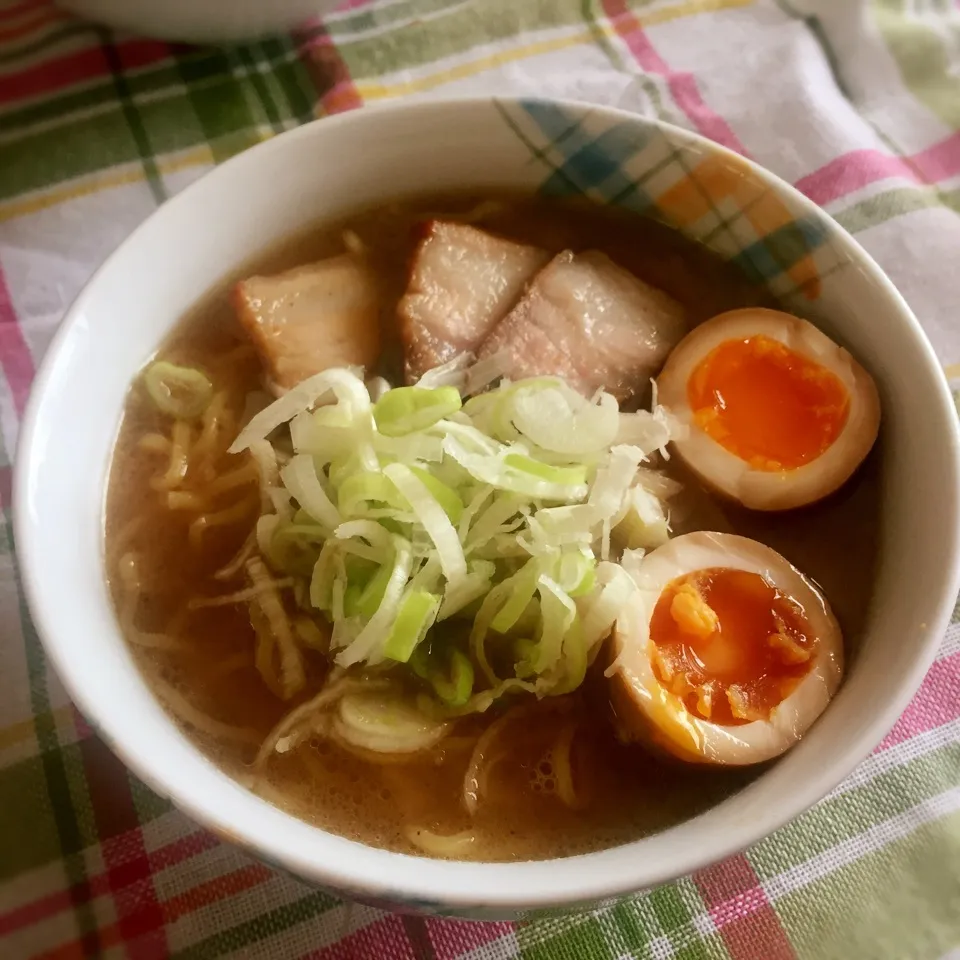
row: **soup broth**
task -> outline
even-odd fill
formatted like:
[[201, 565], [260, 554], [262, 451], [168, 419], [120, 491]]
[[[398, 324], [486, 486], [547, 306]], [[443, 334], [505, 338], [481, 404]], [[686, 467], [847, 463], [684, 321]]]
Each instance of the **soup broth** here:
[[[189, 738], [216, 764], [274, 804], [330, 832], [390, 850], [496, 861], [547, 858], [584, 853], [637, 839], [697, 814], [736, 792], [758, 771], [690, 766], [620, 742], [614, 732], [601, 655], [575, 693], [524, 704], [512, 715], [497, 707], [465, 718], [436, 746], [407, 758], [350, 750], [321, 735], [274, 757], [260, 769], [251, 766], [263, 739], [290, 709], [314, 696], [329, 669], [325, 655], [306, 650], [304, 691], [287, 701], [267, 687], [255, 661], [256, 635], [245, 603], [203, 603], [244, 589], [245, 581], [225, 570], [248, 538], [261, 506], [255, 473], [225, 451], [245, 417], [250, 395], [262, 389], [259, 362], [236, 322], [223, 284], [178, 325], [158, 356], [205, 372], [217, 390], [218, 417], [195, 431], [191, 469], [220, 484], [214, 495], [199, 503], [185, 487], [164, 486], [163, 472], [170, 456], [169, 423], [150, 401], [140, 382], [131, 389], [110, 474], [105, 523], [106, 565], [120, 623], [143, 675]], [[403, 380], [395, 318], [420, 222], [433, 217], [463, 218], [505, 237], [536, 244], [549, 251], [595, 249], [683, 303], [693, 324], [729, 309], [767, 303], [735, 268], [653, 221], [587, 206], [514, 197], [460, 196], [416, 199], [315, 229], [262, 256], [241, 274], [272, 272], [343, 252], [344, 244], [362, 244], [379, 284], [383, 349], [379, 373], [395, 384]], [[677, 466], [665, 465], [688, 489], [674, 519], [675, 532], [702, 528], [734, 531], [769, 544], [821, 585], [841, 624], [848, 647], [857, 645], [870, 597], [877, 547], [878, 487], [875, 453], [842, 490], [818, 505], [778, 515], [755, 513], [716, 502]], [[480, 737], [490, 744], [475, 775], [476, 813], [471, 818], [463, 804], [465, 778]], [[411, 841], [411, 829], [460, 838], [437, 852]]]

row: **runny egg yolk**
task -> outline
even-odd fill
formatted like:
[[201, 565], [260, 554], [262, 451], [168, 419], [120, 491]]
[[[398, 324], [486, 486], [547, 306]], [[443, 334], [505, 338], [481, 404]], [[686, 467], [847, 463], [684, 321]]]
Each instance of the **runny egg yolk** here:
[[847, 388], [831, 370], [792, 350], [776, 339], [760, 334], [719, 344], [695, 367], [687, 383], [688, 401], [697, 425], [716, 442], [755, 469], [770, 471], [795, 469], [819, 457], [837, 440], [847, 420], [850, 404]]
[[732, 725], [770, 718], [771, 711], [787, 697], [809, 671], [813, 663], [816, 642], [802, 607], [757, 573], [727, 568], [707, 568], [674, 579], [662, 590], [650, 621], [650, 636], [655, 648], [653, 663], [660, 684], [680, 698], [690, 713], [717, 724]]

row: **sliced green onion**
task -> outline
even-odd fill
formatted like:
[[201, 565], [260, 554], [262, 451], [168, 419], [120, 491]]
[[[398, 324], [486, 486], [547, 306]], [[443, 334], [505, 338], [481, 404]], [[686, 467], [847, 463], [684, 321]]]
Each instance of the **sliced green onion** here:
[[317, 609], [323, 611], [331, 611], [333, 606], [332, 599], [333, 584], [337, 573], [336, 561], [337, 557], [337, 542], [329, 539], [323, 547], [313, 569], [310, 586], [310, 603]]
[[618, 564], [605, 562], [598, 565], [597, 572], [598, 587], [594, 591], [593, 598], [589, 601], [583, 619], [584, 640], [588, 651], [608, 635], [617, 619], [635, 594], [637, 587], [630, 575]]
[[369, 503], [387, 504], [397, 509], [405, 510], [408, 506], [389, 479], [381, 473], [359, 472], [347, 476], [340, 485], [337, 492], [337, 505], [340, 512], [345, 517], [358, 516], [362, 514]]
[[641, 486], [635, 486], [627, 494], [627, 508], [620, 522], [614, 528], [614, 533], [618, 542], [626, 548], [652, 550], [669, 540], [670, 530], [666, 513], [659, 498]]
[[394, 561], [383, 597], [380, 605], [351, 644], [338, 655], [337, 664], [345, 667], [363, 661], [371, 663], [380, 662], [383, 658], [382, 647], [399, 607], [405, 586], [410, 575], [413, 559], [411, 546], [409, 542], [398, 536], [393, 536]]
[[461, 408], [461, 398], [457, 389], [449, 386], [430, 389], [412, 386], [397, 388], [389, 391], [374, 405], [373, 414], [379, 432], [389, 437], [401, 436], [426, 429]]
[[523, 467], [536, 462], [516, 454], [518, 458], [511, 467], [498, 455], [474, 453], [449, 434], [444, 440], [444, 450], [477, 480], [503, 490], [510, 491], [533, 498], [576, 502], [585, 498], [589, 492], [586, 483], [581, 481], [573, 484], [559, 483], [546, 479]]
[[587, 666], [587, 648], [579, 619], [576, 615], [563, 638], [562, 654], [560, 664], [562, 671], [557, 680], [552, 683], [548, 680], [545, 685], [551, 695], [559, 695], [570, 692], [578, 688], [585, 678]]
[[328, 393], [333, 392], [339, 404], [343, 404], [360, 420], [365, 414], [369, 423], [370, 398], [362, 379], [350, 368], [331, 368], [306, 379], [254, 416], [237, 437], [229, 449], [229, 453], [237, 453], [249, 447], [252, 442], [266, 438], [278, 427], [294, 418], [297, 414], [310, 409]]
[[516, 639], [513, 646], [516, 676], [522, 678], [536, 675], [535, 664], [538, 652], [538, 644], [529, 637]]
[[577, 614], [577, 608], [573, 601], [552, 578], [542, 574], [538, 581], [542, 619], [541, 635], [538, 646], [538, 659], [535, 667], [537, 674], [542, 674], [554, 667], [561, 658], [564, 638]]
[[474, 684], [474, 669], [471, 661], [462, 651], [455, 647], [451, 648], [446, 664], [440, 663], [443, 659], [442, 653], [422, 643], [410, 658], [409, 665], [417, 676], [430, 683], [441, 702], [448, 707], [455, 708], [461, 707], [467, 703], [472, 693]]
[[492, 561], [482, 560], [469, 560], [467, 575], [457, 584], [446, 588], [442, 605], [437, 620], [442, 620], [460, 613], [489, 592], [496, 573], [496, 566]]
[[309, 576], [326, 538], [326, 532], [319, 525], [280, 521], [275, 526], [265, 555], [273, 568]]
[[454, 489], [433, 475], [427, 470], [412, 464], [409, 469], [427, 488], [430, 493], [443, 509], [453, 525], [459, 523], [464, 510], [463, 503]]
[[344, 611], [347, 616], [360, 616], [366, 619], [372, 617], [382, 602], [392, 571], [392, 563], [385, 563], [378, 567], [375, 573], [368, 579], [357, 578], [352, 581], [348, 581], [344, 598]]
[[620, 510], [626, 495], [633, 482], [638, 466], [644, 459], [643, 451], [636, 447], [621, 445], [612, 448], [607, 465], [598, 470], [587, 504], [593, 508], [599, 520], [611, 518]]
[[359, 471], [363, 471], [363, 467], [355, 453], [352, 451], [333, 458], [330, 462], [327, 473], [329, 482], [333, 488], [338, 490], [350, 477]]
[[447, 731], [447, 725], [423, 714], [408, 702], [398, 690], [349, 693], [341, 699], [334, 725], [335, 733], [349, 743], [366, 750], [388, 754], [411, 753], [428, 748], [441, 740]]
[[296, 454], [281, 471], [281, 478], [288, 491], [292, 494], [302, 508], [317, 522], [331, 532], [341, 524], [341, 518], [339, 512], [330, 499], [319, 480], [313, 458], [307, 454]]
[[467, 572], [465, 556], [456, 531], [449, 518], [439, 503], [432, 495], [426, 485], [404, 464], [388, 464], [383, 471], [407, 500], [420, 523], [434, 544], [443, 574], [449, 583], [455, 583], [462, 579]]
[[[324, 612], [331, 621], [330, 647], [339, 665], [374, 667], [386, 658], [398, 675], [422, 672], [431, 687], [430, 710], [448, 717], [483, 710], [511, 690], [553, 695], [576, 688], [601, 641], [632, 601], [641, 551], [626, 549], [621, 565], [606, 561], [611, 551], [630, 544], [652, 546], [668, 533], [662, 483], [654, 489], [638, 467], [653, 443], [664, 444], [674, 429], [667, 414], [620, 415], [615, 399], [604, 392], [587, 401], [554, 376], [506, 383], [462, 405], [457, 391], [444, 381], [388, 391], [375, 404], [356, 370], [340, 369], [315, 376], [257, 414], [233, 447], [252, 446], [261, 471], [264, 515], [257, 522], [257, 545], [273, 567], [294, 574], [297, 603]], [[451, 644], [433, 645], [427, 638], [434, 623], [453, 616], [472, 617], [469, 657]], [[358, 727], [340, 718], [344, 738], [364, 738]], [[294, 456], [283, 438], [265, 439], [287, 422]], [[483, 690], [474, 693], [474, 669], [481, 673]]]
[[449, 671], [448, 675], [437, 672], [432, 675], [430, 679], [435, 691], [442, 702], [449, 707], [460, 707], [467, 703], [473, 690], [474, 680], [474, 668], [469, 658], [458, 649], [454, 648], [451, 651]]
[[582, 465], [562, 467], [548, 465], [523, 455], [512, 453], [504, 456], [504, 463], [508, 466], [553, 484], [568, 486], [576, 486], [586, 483], [586, 467]]
[[440, 605], [440, 597], [427, 591], [418, 590], [408, 592], [401, 604], [395, 621], [384, 646], [384, 654], [387, 658], [401, 662], [407, 662], [435, 621]]
[[619, 425], [619, 414], [617, 400], [610, 394], [601, 394], [598, 402], [594, 403], [582, 397], [564, 383], [531, 387], [525, 383], [516, 390], [510, 402], [510, 413], [513, 425], [527, 438], [542, 449], [566, 455], [578, 459], [599, 454], [616, 441]]
[[562, 554], [559, 563], [557, 578], [560, 585], [570, 597], [578, 597], [587, 595], [593, 590], [596, 580], [596, 560], [589, 548], [582, 548], [576, 551], [567, 551]]
[[213, 395], [213, 386], [210, 380], [200, 371], [194, 368], [177, 365], [166, 361], [155, 361], [144, 371], [143, 378], [146, 391], [157, 408], [163, 413], [179, 419], [192, 419], [199, 416], [206, 409]]
[[331, 426], [317, 419], [320, 411], [312, 412], [303, 411], [291, 420], [289, 429], [294, 450], [299, 453], [308, 453], [320, 459], [322, 465], [351, 452], [357, 447], [357, 426], [351, 423], [340, 426]]
[[386, 557], [390, 555], [392, 543], [392, 535], [381, 522], [369, 519], [358, 519], [344, 522], [337, 527], [334, 534], [338, 539], [346, 541], [356, 537], [367, 542], [378, 554], [373, 558], [378, 562], [384, 562]]
[[505, 633], [513, 627], [525, 611], [537, 590], [537, 582], [540, 571], [539, 563], [535, 560], [530, 560], [523, 568], [508, 581], [512, 588], [507, 600], [492, 619], [491, 624], [492, 629], [500, 633]]

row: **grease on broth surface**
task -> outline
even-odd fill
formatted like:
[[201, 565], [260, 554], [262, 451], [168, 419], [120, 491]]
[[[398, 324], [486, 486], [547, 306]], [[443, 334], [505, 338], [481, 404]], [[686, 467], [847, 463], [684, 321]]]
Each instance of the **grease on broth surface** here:
[[[403, 828], [413, 826], [451, 835], [471, 827], [476, 839], [462, 855], [481, 860], [540, 859], [588, 852], [637, 839], [700, 813], [735, 792], [757, 775], [757, 770], [704, 769], [657, 758], [637, 746], [623, 746], [614, 735], [600, 658], [577, 693], [535, 705], [495, 740], [485, 763], [482, 801], [472, 821], [462, 805], [465, 768], [477, 737], [501, 715], [495, 710], [460, 721], [451, 736], [412, 761], [362, 756], [322, 738], [272, 759], [265, 778], [252, 779], [250, 764], [263, 737], [291, 707], [311, 696], [328, 670], [324, 656], [306, 652], [307, 691], [293, 701], [283, 701], [268, 690], [254, 664], [255, 636], [246, 607], [233, 605], [187, 610], [191, 600], [236, 590], [213, 576], [240, 548], [257, 513], [256, 485], [240, 485], [223, 502], [239, 519], [196, 533], [194, 512], [167, 509], [151, 482], [159, 467], [156, 453], [144, 448], [142, 437], [159, 432], [163, 419], [136, 384], [130, 393], [111, 468], [105, 518], [106, 557], [111, 589], [138, 666], [163, 699], [172, 690], [214, 719], [246, 733], [227, 742], [183, 726], [185, 734], [220, 767], [288, 811], [324, 829], [375, 846], [416, 853]], [[656, 222], [581, 205], [561, 205], [526, 199], [465, 196], [414, 200], [313, 230], [262, 256], [239, 275], [271, 272], [342, 252], [344, 228], [361, 240], [379, 281], [384, 348], [380, 373], [399, 383], [401, 362], [394, 317], [406, 280], [415, 224], [428, 217], [474, 211], [474, 225], [551, 250], [596, 248], [683, 303], [695, 323], [731, 308], [768, 303], [736, 270]], [[791, 513], [765, 516], [716, 502], [674, 467], [689, 490], [690, 505], [676, 518], [675, 532], [701, 527], [732, 530], [770, 545], [821, 585], [835, 610], [848, 644], [856, 647], [870, 597], [878, 539], [878, 469], [876, 451], [847, 485], [825, 502]], [[249, 392], [260, 389], [260, 369], [233, 316], [223, 285], [185, 318], [159, 352], [164, 358], [203, 370], [226, 397], [226, 417], [237, 430]], [[124, 593], [117, 567], [130, 552], [138, 554], [142, 594], [135, 628], [124, 617]], [[574, 808], [557, 801], [565, 787], [566, 759], [556, 754], [561, 743], [578, 789]], [[236, 469], [238, 460], [221, 452], [209, 465], [217, 476]], [[176, 620], [177, 643], [151, 644], [153, 634], [168, 634]]]

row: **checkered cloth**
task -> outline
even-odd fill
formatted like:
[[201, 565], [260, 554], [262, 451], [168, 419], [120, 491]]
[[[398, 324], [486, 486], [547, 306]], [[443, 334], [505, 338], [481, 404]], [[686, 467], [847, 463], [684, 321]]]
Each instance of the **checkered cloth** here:
[[760, 162], [795, 184], [858, 236], [909, 299], [945, 363], [960, 360], [960, 271], [960, 18], [951, 0], [384, 0], [349, 0], [336, 13], [294, 35], [226, 50], [194, 49], [118, 35], [72, 19], [43, 0], [0, 0], [0, 635], [0, 958], [259, 957], [613, 960], [620, 957], [854, 960], [960, 957], [960, 626], [952, 626], [919, 694], [882, 745], [846, 782], [812, 811], [743, 854], [678, 882], [586, 915], [520, 924], [481, 924], [395, 916], [332, 899], [216, 841], [135, 780], [90, 732], [48, 667], [24, 606], [10, 526], [10, 457], [34, 369], [68, 304], [97, 265], [157, 204], [233, 153], [311, 118], [390, 98], [484, 94], [570, 97], [617, 105], [694, 129]]

